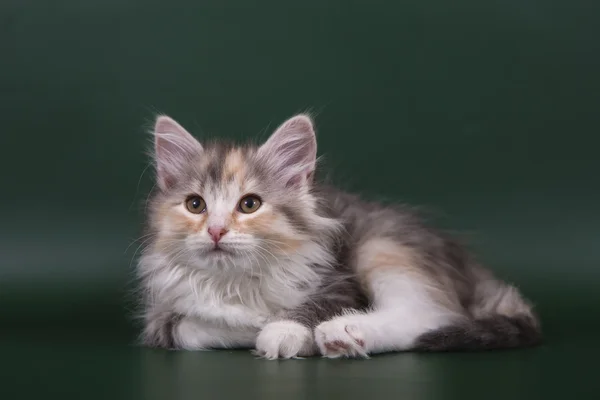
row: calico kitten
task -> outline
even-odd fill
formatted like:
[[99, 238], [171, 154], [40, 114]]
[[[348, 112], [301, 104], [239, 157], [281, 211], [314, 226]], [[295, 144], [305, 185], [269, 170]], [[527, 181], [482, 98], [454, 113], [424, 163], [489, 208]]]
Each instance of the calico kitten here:
[[157, 191], [151, 201], [148, 224], [151, 241], [139, 261], [138, 271], [144, 295], [145, 323], [143, 338], [145, 345], [176, 349], [251, 348], [259, 355], [269, 359], [316, 355], [331, 357], [365, 357], [375, 353], [410, 350], [429, 351], [472, 350], [532, 346], [541, 340], [539, 324], [528, 303], [514, 287], [494, 278], [491, 273], [476, 264], [459, 244], [426, 226], [415, 214], [405, 207], [385, 207], [313, 182], [317, 149], [312, 121], [300, 114], [283, 123], [262, 146], [234, 146], [219, 142], [201, 144], [175, 121], [163, 115], [157, 119], [154, 132]]

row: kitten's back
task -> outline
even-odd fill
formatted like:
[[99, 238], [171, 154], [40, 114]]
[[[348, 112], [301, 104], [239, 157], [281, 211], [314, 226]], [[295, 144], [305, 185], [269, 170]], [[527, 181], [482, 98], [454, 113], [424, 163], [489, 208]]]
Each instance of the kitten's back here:
[[[317, 188], [329, 213], [342, 221], [346, 231], [345, 238], [348, 242], [346, 260], [353, 269], [362, 287], [369, 287], [369, 273], [380, 264], [395, 264], [398, 268], [415, 269], [409, 273], [429, 288], [431, 297], [440, 305], [464, 317], [449, 325], [424, 333], [415, 344], [416, 349], [426, 351], [470, 350], [529, 346], [540, 342], [541, 334], [538, 318], [534, 315], [530, 303], [524, 299], [516, 288], [495, 278], [493, 274], [476, 263], [464, 247], [453, 239], [430, 227], [416, 211], [406, 206], [385, 206], [375, 202], [362, 201], [358, 196], [346, 193], [327, 186]], [[370, 252], [377, 255], [370, 258]]]

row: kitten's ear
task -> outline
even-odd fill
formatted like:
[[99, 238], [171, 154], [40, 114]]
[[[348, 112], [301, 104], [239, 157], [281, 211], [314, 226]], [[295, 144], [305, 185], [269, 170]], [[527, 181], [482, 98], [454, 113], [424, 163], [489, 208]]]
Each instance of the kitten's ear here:
[[259, 155], [272, 174], [287, 187], [300, 186], [310, 182], [316, 166], [317, 143], [311, 119], [305, 115], [297, 115], [284, 122], [259, 149]]
[[195, 138], [173, 119], [167, 116], [159, 116], [156, 121], [154, 129], [154, 156], [156, 165], [157, 183], [161, 190], [165, 190], [169, 188], [174, 184], [184, 168], [186, 164], [204, 150], [200, 143]]

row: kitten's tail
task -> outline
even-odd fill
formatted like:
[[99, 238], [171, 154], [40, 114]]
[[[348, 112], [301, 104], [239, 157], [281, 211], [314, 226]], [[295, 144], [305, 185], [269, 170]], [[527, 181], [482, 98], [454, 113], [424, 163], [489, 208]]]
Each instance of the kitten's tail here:
[[496, 280], [486, 280], [479, 283], [475, 290], [474, 302], [469, 311], [473, 318], [459, 323], [442, 327], [425, 333], [418, 338], [415, 346], [417, 351], [471, 351], [528, 347], [539, 344], [542, 338], [539, 320], [532, 311], [532, 307], [520, 294], [516, 288]]

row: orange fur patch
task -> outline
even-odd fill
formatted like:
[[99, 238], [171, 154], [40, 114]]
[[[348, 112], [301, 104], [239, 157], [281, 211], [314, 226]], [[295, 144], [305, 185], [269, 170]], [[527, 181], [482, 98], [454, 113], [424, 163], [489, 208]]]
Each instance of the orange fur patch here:
[[247, 233], [273, 241], [272, 245], [268, 246], [274, 250], [274, 252], [281, 253], [283, 252], [288, 253], [292, 252], [298, 249], [303, 242], [285, 234], [286, 232], [275, 231], [274, 228], [277, 224], [279, 218], [274, 212], [269, 211], [248, 220], [240, 222], [238, 228], [240, 232]]
[[[169, 226], [169, 230], [177, 232], [172, 236], [178, 236], [177, 233], [188, 235], [191, 232], [199, 232], [206, 227], [207, 217], [206, 213], [201, 214], [183, 213], [179, 210], [174, 209], [172, 205], [164, 204], [157, 210], [157, 216], [161, 226]], [[168, 236], [162, 236], [157, 239], [156, 248], [166, 250], [172, 243], [172, 238]]]
[[406, 272], [417, 269], [414, 266], [412, 252], [411, 250], [386, 239], [373, 239], [362, 245], [358, 251], [357, 272], [359, 275], [365, 277], [376, 271], [384, 271], [397, 269]]
[[444, 287], [443, 280], [432, 276], [430, 271], [420, 266], [415, 259], [415, 255], [411, 249], [396, 243], [388, 239], [373, 239], [362, 245], [359, 251], [359, 255], [356, 267], [357, 274], [361, 283], [365, 289], [369, 290], [369, 282], [373, 279], [375, 274], [402, 274], [414, 280], [416, 284], [421, 284], [426, 289], [433, 300], [447, 308], [459, 310], [461, 309], [458, 299], [453, 295], [454, 291], [450, 288]]
[[245, 163], [242, 151], [238, 149], [235, 149], [228, 153], [224, 165], [223, 176], [226, 181], [234, 179], [239, 182], [243, 182], [245, 174]]

